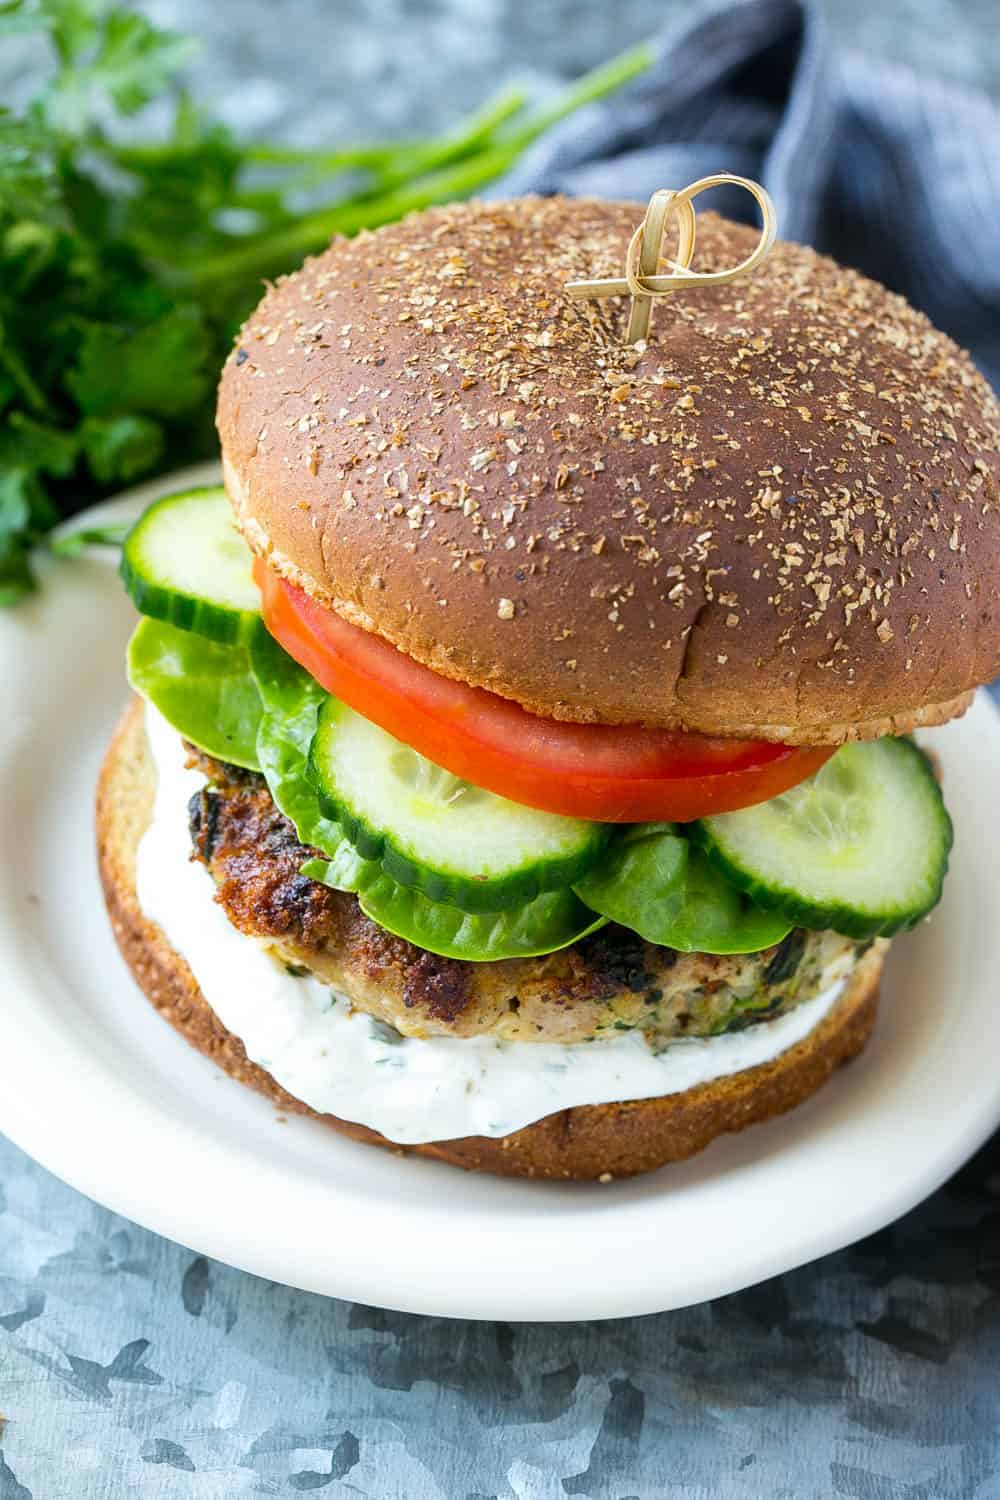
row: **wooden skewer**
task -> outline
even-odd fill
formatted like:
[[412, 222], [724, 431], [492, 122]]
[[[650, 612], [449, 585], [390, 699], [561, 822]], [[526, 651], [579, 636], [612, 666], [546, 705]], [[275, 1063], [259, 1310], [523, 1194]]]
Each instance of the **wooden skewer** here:
[[[563, 287], [569, 297], [583, 299], [630, 295], [632, 299], [626, 342], [635, 343], [646, 339], [654, 299], [682, 288], [725, 284], [754, 271], [768, 255], [776, 239], [777, 227], [773, 203], [765, 188], [755, 181], [732, 174], [722, 173], [700, 179], [679, 191], [660, 189], [651, 196], [644, 218], [633, 235], [628, 248], [624, 277], [571, 281]], [[691, 201], [704, 190], [721, 185], [737, 185], [751, 193], [761, 209], [762, 225], [759, 241], [751, 254], [735, 266], [714, 272], [693, 272], [690, 268], [695, 242], [695, 211]], [[678, 245], [675, 259], [666, 261], [671, 271], [660, 275], [663, 239], [671, 216], [678, 219]]]

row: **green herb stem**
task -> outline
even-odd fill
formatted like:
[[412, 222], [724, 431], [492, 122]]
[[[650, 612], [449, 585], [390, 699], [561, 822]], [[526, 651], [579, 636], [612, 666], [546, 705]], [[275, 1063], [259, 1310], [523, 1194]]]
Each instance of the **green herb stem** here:
[[101, 527], [84, 528], [66, 534], [50, 541], [49, 550], [55, 555], [66, 558], [76, 557], [89, 546], [97, 545], [112, 547], [121, 547], [130, 528], [128, 524], [120, 524]]
[[417, 178], [398, 188], [376, 193], [363, 193], [303, 217], [282, 230], [264, 237], [249, 239], [247, 244], [215, 258], [204, 259], [192, 269], [192, 282], [199, 287], [255, 275], [265, 275], [276, 266], [323, 248], [335, 234], [349, 235], [395, 221], [406, 214], [444, 202], [465, 198], [504, 173], [520, 155], [518, 145], [512, 144], [480, 152], [469, 159]]
[[514, 142], [522, 149], [545, 131], [585, 106], [596, 102], [619, 89], [649, 68], [655, 56], [655, 48], [649, 43], [641, 43], [583, 75], [558, 95], [549, 105], [540, 107], [514, 138]]
[[[529, 144], [556, 123], [621, 86], [649, 66], [653, 50], [645, 43], [587, 74], [563, 92], [555, 102], [537, 112], [513, 132], [490, 139], [491, 132], [521, 112], [523, 97], [513, 92], [501, 96], [466, 125], [466, 131], [427, 153], [421, 175], [398, 173], [399, 187], [381, 181], [377, 187], [302, 216], [295, 224], [216, 257], [205, 258], [194, 271], [195, 284], [204, 286], [233, 277], [265, 274], [274, 264], [316, 251], [335, 234], [353, 235], [363, 228], [375, 228], [411, 212], [469, 196], [507, 172]], [[481, 150], [448, 166], [463, 146], [470, 149], [482, 140]], [[435, 153], [441, 169], [428, 170]]]

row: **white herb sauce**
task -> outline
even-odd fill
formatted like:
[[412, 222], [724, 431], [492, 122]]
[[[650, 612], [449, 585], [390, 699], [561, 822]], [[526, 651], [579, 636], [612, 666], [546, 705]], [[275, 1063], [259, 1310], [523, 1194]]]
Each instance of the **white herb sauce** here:
[[192, 861], [186, 804], [206, 779], [187, 767], [180, 737], [152, 707], [147, 705], [146, 726], [159, 778], [154, 811], [137, 856], [137, 890], [141, 908], [187, 961], [205, 997], [223, 1024], [241, 1038], [250, 1059], [267, 1070], [287, 1091], [316, 1110], [369, 1126], [396, 1143], [417, 1143], [473, 1135], [500, 1137], [566, 1107], [668, 1095], [770, 1061], [801, 1040], [820, 1022], [843, 990], [850, 957], [833, 966], [822, 993], [778, 1019], [714, 1038], [681, 1040], [656, 1055], [636, 1030], [593, 1042], [571, 1044], [503, 1042], [488, 1038], [405, 1038], [351, 1006], [328, 986], [311, 977], [293, 977], [262, 941], [237, 932], [214, 897], [214, 882], [204, 866]]

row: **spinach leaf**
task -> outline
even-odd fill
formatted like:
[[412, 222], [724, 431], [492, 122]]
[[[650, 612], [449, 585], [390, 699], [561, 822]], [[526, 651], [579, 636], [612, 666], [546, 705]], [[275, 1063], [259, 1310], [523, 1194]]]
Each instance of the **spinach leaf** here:
[[758, 908], [715, 869], [703, 852], [667, 825], [638, 825], [616, 841], [606, 852], [598, 867], [576, 884], [575, 891], [586, 904], [604, 916], [639, 933], [645, 940], [682, 951], [721, 954], [759, 951], [780, 941], [791, 929], [791, 924], [775, 913]]
[[356, 893], [363, 911], [378, 925], [430, 952], [458, 959], [482, 961], [529, 957], [560, 950], [606, 924], [604, 918], [589, 910], [569, 889], [544, 893], [519, 908], [493, 914], [469, 914], [447, 904], [435, 902], [410, 887], [400, 885], [385, 874], [377, 863], [364, 860], [348, 845], [331, 861], [312, 860], [303, 866], [302, 874], [338, 889]]
[[244, 647], [219, 644], [160, 621], [143, 618], [135, 630], [128, 649], [128, 675], [131, 686], [155, 706], [181, 735], [216, 759], [258, 771], [257, 740], [263, 707]]
[[250, 665], [264, 706], [257, 734], [257, 757], [276, 805], [294, 823], [300, 841], [332, 856], [344, 841], [339, 826], [321, 812], [317, 795], [308, 773], [308, 756], [319, 710], [328, 694], [268, 635], [262, 632], [254, 641], [250, 651]]

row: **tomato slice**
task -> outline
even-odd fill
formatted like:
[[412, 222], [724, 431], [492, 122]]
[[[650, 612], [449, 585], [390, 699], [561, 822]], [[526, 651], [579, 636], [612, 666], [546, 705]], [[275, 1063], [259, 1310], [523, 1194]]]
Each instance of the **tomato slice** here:
[[606, 822], [685, 821], [767, 800], [810, 776], [833, 752], [832, 747], [803, 748], [758, 741], [716, 738], [639, 727], [571, 724], [538, 717], [494, 693], [447, 679], [413, 660], [381, 638], [348, 623], [257, 560], [254, 575], [262, 592], [264, 620], [271, 634], [326, 690], [438, 765], [472, 783], [526, 805], [559, 814]]

